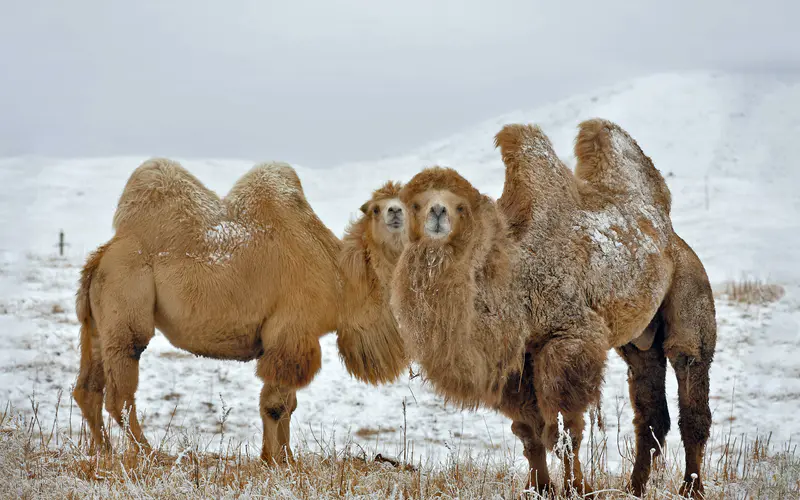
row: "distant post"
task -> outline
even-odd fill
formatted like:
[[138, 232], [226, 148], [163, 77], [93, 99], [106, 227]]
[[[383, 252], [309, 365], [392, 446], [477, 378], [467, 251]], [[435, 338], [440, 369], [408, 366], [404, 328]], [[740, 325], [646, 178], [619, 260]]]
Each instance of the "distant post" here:
[[59, 241], [58, 245], [59, 249], [59, 255], [62, 256], [64, 255], [65, 238], [64, 231], [60, 229], [59, 236]]

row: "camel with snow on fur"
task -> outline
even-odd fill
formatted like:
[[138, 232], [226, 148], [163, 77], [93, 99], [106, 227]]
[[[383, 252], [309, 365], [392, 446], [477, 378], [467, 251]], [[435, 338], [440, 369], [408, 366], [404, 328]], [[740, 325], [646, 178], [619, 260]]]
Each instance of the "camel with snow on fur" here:
[[[114, 221], [115, 235], [89, 257], [83, 269], [75, 307], [81, 324], [81, 365], [73, 395], [88, 423], [94, 448], [110, 446], [102, 418], [103, 400], [108, 413], [121, 425], [127, 412], [129, 437], [146, 450], [150, 448], [138, 422], [135, 399], [140, 357], [158, 328], [174, 346], [204, 357], [245, 361], [257, 360], [256, 373], [263, 381], [259, 404], [263, 425], [262, 459], [269, 463], [291, 459], [290, 418], [296, 407], [296, 391], [310, 383], [322, 364], [319, 337], [336, 329], [341, 305], [340, 241], [318, 218], [306, 200], [298, 175], [287, 163], [259, 164], [239, 179], [223, 200], [177, 163], [164, 159], [151, 159], [132, 173], [120, 198]], [[390, 380], [366, 358], [364, 369]]]
[[[685, 481], [681, 494], [704, 491], [699, 471], [712, 420], [708, 402], [710, 368], [717, 339], [713, 296], [703, 266], [692, 250], [673, 230], [670, 219], [671, 196], [662, 177], [634, 140], [616, 124], [597, 119], [581, 123], [575, 147], [578, 163], [574, 174], [559, 160], [548, 139], [537, 126], [507, 125], [495, 137], [506, 167], [505, 191], [497, 202], [480, 193], [454, 170], [435, 167], [421, 171], [402, 190], [401, 199], [409, 209], [409, 242], [397, 263], [390, 300], [411, 358], [417, 361], [437, 392], [464, 407], [491, 406], [512, 419], [512, 432], [521, 439], [531, 472], [531, 481], [540, 491], [551, 488], [545, 453], [556, 445], [569, 450], [564, 488], [592, 489], [584, 482], [578, 455], [583, 433], [585, 411], [599, 400], [608, 349], [615, 348], [629, 365], [629, 382], [636, 432], [636, 458], [629, 488], [636, 494], [644, 493], [653, 457], [660, 453], [670, 424], [665, 392], [666, 359], [670, 361], [677, 375], [680, 413], [679, 426], [686, 453]], [[570, 439], [558, 434], [559, 417]]]

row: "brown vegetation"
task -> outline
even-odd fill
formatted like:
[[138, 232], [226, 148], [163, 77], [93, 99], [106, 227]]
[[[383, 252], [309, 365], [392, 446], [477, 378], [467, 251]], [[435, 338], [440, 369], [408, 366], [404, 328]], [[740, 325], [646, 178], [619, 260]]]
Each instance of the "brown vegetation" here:
[[[683, 492], [704, 490], [699, 471], [712, 420], [708, 402], [708, 373], [716, 341], [714, 301], [703, 266], [687, 244], [674, 233], [670, 220], [670, 194], [659, 172], [631, 137], [617, 125], [603, 120], [582, 122], [574, 149], [578, 163], [574, 174], [560, 162], [547, 137], [535, 126], [507, 125], [495, 137], [507, 169], [504, 193], [497, 203], [480, 193], [454, 170], [434, 167], [417, 174], [401, 191], [401, 199], [409, 209], [409, 242], [400, 258], [394, 277], [391, 301], [412, 358], [418, 361], [437, 391], [465, 407], [486, 406], [497, 408], [513, 420], [512, 431], [522, 440], [531, 471], [531, 480], [540, 491], [551, 488], [545, 452], [556, 445], [573, 451], [567, 455], [574, 468], [564, 478], [565, 487], [587, 490], [578, 455], [583, 432], [585, 411], [599, 399], [607, 350], [615, 347], [629, 365], [629, 380], [636, 432], [636, 460], [630, 483], [631, 491], [641, 496], [670, 425], [665, 392], [666, 359], [670, 360], [678, 378], [681, 436], [687, 453]], [[571, 437], [564, 442], [557, 430], [559, 417]]]
[[[542, 498], [527, 489], [526, 473], [518, 468], [513, 459], [499, 460], [484, 455], [452, 454], [443, 464], [419, 463], [414, 467], [377, 454], [374, 459], [360, 447], [322, 442], [320, 452], [313, 452], [301, 441], [293, 463], [277, 467], [265, 467], [260, 459], [246, 453], [220, 435], [219, 448], [213, 451], [197, 445], [197, 437], [168, 431], [149, 453], [127, 446], [121, 435], [111, 437], [115, 442], [113, 450], [91, 453], [81, 437], [58, 427], [54, 422], [40, 422], [36, 413], [24, 417], [7, 410], [0, 412], [0, 490], [7, 496], [24, 499], [105, 498], [149, 498], [182, 499], [188, 496], [200, 498], [356, 498], [375, 499], [398, 498], [418, 499], [437, 498]], [[721, 500], [725, 498], [796, 498], [800, 493], [800, 461], [792, 445], [772, 446], [767, 438], [754, 441], [734, 440], [715, 444], [722, 452], [714, 461], [706, 461], [706, 500]], [[682, 482], [677, 457], [668, 454], [655, 462], [651, 487], [643, 497], [650, 500], [675, 498]], [[599, 461], [588, 460], [586, 473], [603, 492], [598, 498], [616, 499], [628, 498], [624, 478]], [[562, 492], [554, 498], [572, 499], [581, 498], [575, 490]], [[598, 456], [607, 452], [602, 442], [597, 444]]]
[[731, 281], [725, 282], [722, 289], [718, 295], [732, 301], [747, 304], [760, 305], [767, 304], [778, 301], [784, 296], [785, 292], [784, 288], [780, 285], [772, 283], [768, 283], [758, 279], [745, 279], [738, 281]]

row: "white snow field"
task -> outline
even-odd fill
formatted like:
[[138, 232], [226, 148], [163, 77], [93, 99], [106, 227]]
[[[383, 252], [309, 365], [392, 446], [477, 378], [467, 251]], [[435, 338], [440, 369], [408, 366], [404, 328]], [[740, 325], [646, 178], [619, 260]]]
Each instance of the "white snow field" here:
[[[800, 82], [788, 76], [685, 73], [642, 78], [532, 110], [507, 114], [398, 158], [348, 164], [329, 170], [296, 167], [314, 211], [339, 235], [372, 190], [388, 179], [406, 181], [423, 167], [439, 163], [456, 168], [481, 190], [495, 198], [501, 194], [504, 170], [492, 136], [507, 122], [532, 122], [541, 125], [567, 163], [573, 165], [572, 144], [579, 121], [599, 116], [614, 120], [631, 133], [663, 173], [673, 193], [673, 227], [699, 254], [717, 291], [729, 280], [757, 279], [782, 285], [786, 293], [778, 302], [751, 306], [718, 298], [718, 346], [712, 373], [713, 438], [718, 445], [724, 437], [772, 433], [772, 444], [798, 439], [800, 406], [800, 167]], [[26, 157], [0, 160], [0, 403], [8, 401], [20, 411], [31, 412], [31, 400], [38, 402], [41, 422], [52, 422], [58, 395], [63, 390], [58, 426], [78, 428], [81, 418], [69, 395], [78, 369], [78, 329], [73, 303], [79, 271], [86, 254], [111, 236], [111, 218], [127, 177], [146, 157], [75, 159]], [[521, 447], [510, 432], [510, 421], [493, 411], [463, 412], [447, 406], [416, 378], [374, 388], [350, 378], [339, 361], [333, 333], [323, 338], [323, 368], [311, 385], [298, 394], [299, 406], [293, 418], [294, 444], [353, 440], [371, 451], [397, 456], [401, 449], [405, 400], [407, 433], [416, 457], [444, 460], [452, 450], [487, 451], [522, 460]], [[156, 442], [169, 426], [190, 431], [204, 443], [218, 443], [222, 402], [231, 410], [225, 425], [226, 439], [247, 442], [249, 451], [259, 451], [261, 424], [257, 405], [260, 383], [254, 375], [254, 364], [198, 358], [174, 348], [158, 334], [143, 355], [137, 400], [147, 435]], [[619, 464], [618, 440], [633, 436], [625, 364], [611, 352], [603, 399], [610, 465]], [[221, 195], [256, 161], [228, 160], [177, 160]], [[672, 453], [679, 449], [677, 386], [670, 370], [667, 389], [673, 425], [667, 441]], [[59, 257], [55, 245], [62, 228], [68, 244], [65, 257]]]

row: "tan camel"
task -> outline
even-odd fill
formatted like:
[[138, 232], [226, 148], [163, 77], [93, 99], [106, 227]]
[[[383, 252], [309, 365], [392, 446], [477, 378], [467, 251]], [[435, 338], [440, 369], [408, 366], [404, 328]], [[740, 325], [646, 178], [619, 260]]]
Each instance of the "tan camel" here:
[[512, 431], [522, 440], [531, 471], [531, 482], [541, 490], [551, 488], [545, 453], [561, 439], [556, 427], [560, 414], [571, 438], [562, 443], [572, 449], [571, 467], [565, 477], [565, 486], [586, 490], [578, 457], [587, 407], [599, 400], [607, 350], [615, 347], [629, 365], [629, 380], [638, 450], [630, 487], [635, 494], [643, 494], [650, 471], [652, 449], [658, 455], [669, 427], [665, 390], [666, 358], [672, 363], [678, 379], [680, 415], [679, 425], [686, 453], [685, 483], [680, 493], [703, 492], [700, 469], [711, 422], [708, 372], [716, 344], [715, 304], [704, 268], [689, 246], [673, 231], [670, 219], [670, 194], [660, 174], [631, 137], [621, 127], [601, 119], [582, 122], [574, 149], [579, 162], [574, 175], [558, 158], [546, 136], [535, 126], [507, 125], [495, 137], [507, 169], [504, 192], [497, 203], [479, 192], [454, 170], [435, 167], [421, 171], [401, 190], [401, 199], [409, 209], [409, 242], [397, 263], [390, 300], [411, 358], [418, 361], [437, 392], [465, 407], [486, 406], [496, 408], [513, 420]]
[[[268, 462], [290, 459], [290, 418], [296, 407], [296, 390], [307, 385], [321, 367], [320, 335], [336, 330], [340, 308], [342, 276], [338, 266], [342, 244], [311, 210], [295, 171], [285, 163], [260, 164], [240, 178], [223, 201], [176, 162], [153, 158], [134, 170], [120, 199], [114, 219], [115, 236], [90, 256], [83, 270], [76, 304], [81, 326], [81, 365], [74, 396], [89, 424], [93, 445], [109, 445], [102, 423], [103, 398], [111, 416], [122, 425], [123, 412], [129, 412], [130, 437], [145, 448], [149, 448], [138, 421], [134, 396], [138, 385], [139, 358], [158, 328], [174, 346], [199, 355], [220, 359], [258, 360], [256, 373], [264, 382], [260, 398], [263, 433], [262, 459]], [[376, 380], [388, 380], [392, 377], [364, 360], [362, 370]], [[362, 336], [366, 339], [371, 326], [364, 320]]]
[[339, 261], [344, 280], [337, 338], [340, 356], [349, 373], [360, 380], [376, 385], [394, 381], [407, 365], [402, 339], [388, 304], [391, 279], [395, 265], [405, 243], [405, 210], [399, 199], [400, 183], [389, 182], [373, 192], [371, 200], [361, 206], [362, 215], [346, 229]]

